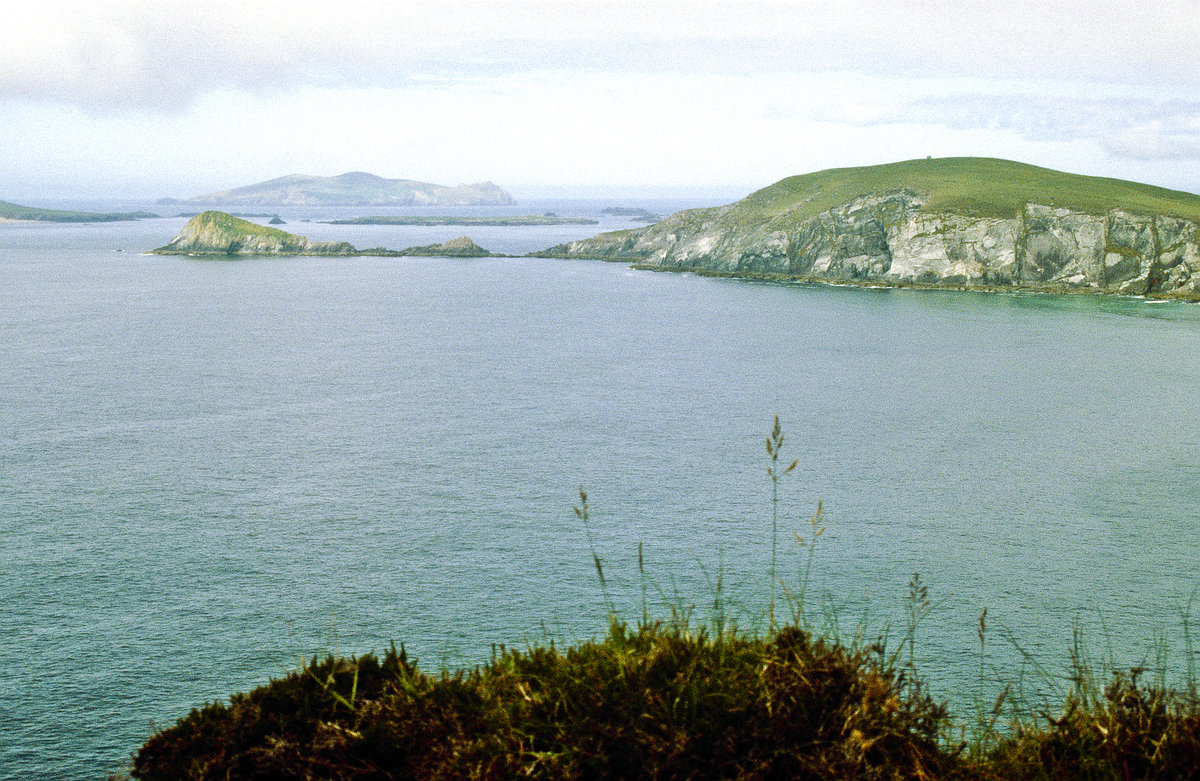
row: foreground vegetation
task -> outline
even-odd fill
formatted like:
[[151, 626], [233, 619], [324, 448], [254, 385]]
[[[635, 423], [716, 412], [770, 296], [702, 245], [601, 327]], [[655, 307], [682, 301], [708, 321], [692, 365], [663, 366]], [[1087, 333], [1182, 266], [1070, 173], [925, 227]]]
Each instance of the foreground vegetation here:
[[[1200, 709], [1187, 614], [1189, 675], [1182, 691], [1140, 668], [1093, 673], [1076, 644], [1067, 692], [1057, 704], [1029, 706], [1007, 687], [993, 703], [979, 703], [970, 721], [954, 719], [929, 693], [912, 659], [917, 627], [932, 605], [918, 574], [908, 584], [907, 627], [897, 640], [844, 640], [815, 631], [804, 608], [815, 547], [824, 530], [821, 505], [797, 538], [802, 558], [798, 583], [777, 588], [780, 483], [792, 475], [798, 461], [780, 460], [785, 439], [777, 421], [766, 441], [771, 495], [770, 537], [772, 586], [765, 629], [746, 633], [730, 626], [718, 604], [710, 624], [697, 624], [679, 607], [662, 620], [651, 620], [646, 609], [644, 567], [642, 617], [634, 626], [617, 618], [602, 562], [592, 541], [586, 492], [574, 512], [583, 526], [610, 621], [606, 637], [561, 649], [551, 642], [522, 649], [497, 648], [490, 662], [475, 669], [427, 672], [394, 645], [383, 657], [316, 658], [282, 679], [197, 710], [153, 737], [138, 751], [130, 774], [138, 779], [501, 779], [523, 777], [550, 779], [664, 778], [677, 779], [1200, 779]], [[979, 616], [980, 676], [982, 683], [987, 610]]]
[[758, 636], [690, 629], [683, 623], [653, 622], [631, 629], [615, 621], [606, 639], [560, 650], [552, 645], [520, 651], [501, 649], [489, 664], [474, 670], [427, 674], [394, 648], [383, 657], [328, 658], [251, 692], [198, 710], [149, 740], [136, 757], [133, 776], [143, 779], [307, 778], [338, 779], [661, 778], [950, 779], [1174, 779], [1195, 777], [1200, 763], [1200, 715], [1194, 698], [1141, 683], [1136, 673], [1116, 675], [1101, 692], [1076, 687], [1059, 713], [1014, 723], [1008, 732], [970, 743], [948, 740], [953, 725], [942, 706], [930, 699], [910, 669], [891, 664], [883, 647], [849, 648], [816, 637], [792, 624]]

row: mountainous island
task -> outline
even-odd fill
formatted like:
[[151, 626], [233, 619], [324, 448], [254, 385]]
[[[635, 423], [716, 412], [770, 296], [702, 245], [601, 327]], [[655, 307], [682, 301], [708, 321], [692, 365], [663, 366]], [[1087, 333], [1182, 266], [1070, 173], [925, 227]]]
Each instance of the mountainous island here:
[[876, 166], [827, 170], [788, 178], [727, 206], [681, 211], [647, 227], [613, 232], [548, 248], [536, 256], [626, 261], [643, 268], [691, 271], [708, 274], [874, 284], [987, 289], [1075, 290], [1200, 299], [1200, 196], [1127, 181], [1071, 174], [1011, 161], [987, 158], [943, 158], [916, 160]]
[[132, 221], [159, 217], [159, 215], [143, 211], [110, 213], [100, 213], [58, 210], [24, 206], [0, 200], [0, 220], [11, 221], [29, 221], [71, 223], [82, 223]]
[[359, 250], [347, 242], [314, 242], [303, 236], [251, 222], [220, 211], [206, 211], [191, 218], [179, 233], [167, 245], [151, 250], [151, 254], [221, 257], [244, 256], [384, 256], [391, 257], [414, 256], [479, 257], [497, 257], [475, 243], [468, 237], [460, 237], [444, 243], [394, 250], [376, 248]]
[[389, 179], [363, 172], [349, 172], [337, 176], [327, 177], [296, 174], [229, 190], [194, 197], [178, 203], [213, 205], [229, 207], [286, 206], [451, 206], [506, 205], [515, 203], [510, 195], [492, 182], [459, 185], [455, 187], [403, 179]]

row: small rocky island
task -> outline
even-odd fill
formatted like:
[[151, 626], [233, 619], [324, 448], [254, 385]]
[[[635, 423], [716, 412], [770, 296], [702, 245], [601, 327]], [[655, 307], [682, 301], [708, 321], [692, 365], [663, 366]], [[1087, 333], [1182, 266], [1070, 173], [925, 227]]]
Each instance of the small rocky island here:
[[538, 256], [614, 260], [659, 270], [861, 284], [952, 288], [1103, 292], [1200, 300], [1200, 195], [1114, 179], [1069, 174], [1011, 161], [986, 158], [918, 159], [889, 165], [829, 170], [788, 178], [727, 206], [682, 211], [648, 227], [607, 233], [543, 250]]
[[206, 211], [191, 218], [175, 238], [165, 246], [152, 250], [151, 254], [220, 257], [247, 256], [373, 256], [396, 257], [408, 256], [481, 257], [498, 257], [464, 236], [439, 244], [411, 247], [401, 250], [378, 248], [360, 250], [347, 242], [314, 242], [305, 237], [255, 223], [218, 211]]
[[478, 245], [470, 238], [464, 235], [440, 244], [409, 247], [397, 253], [404, 256], [429, 256], [452, 257], [487, 257], [495, 255]]
[[259, 256], [264, 255], [336, 255], [347, 256], [356, 254], [357, 250], [348, 242], [313, 242], [305, 237], [262, 225], [220, 211], [206, 211], [192, 217], [171, 242], [162, 247], [152, 250], [152, 254], [173, 255]]
[[620, 217], [624, 217], [634, 222], [640, 222], [651, 223], [656, 222], [662, 219], [662, 215], [637, 207], [607, 207], [601, 210], [601, 214]]

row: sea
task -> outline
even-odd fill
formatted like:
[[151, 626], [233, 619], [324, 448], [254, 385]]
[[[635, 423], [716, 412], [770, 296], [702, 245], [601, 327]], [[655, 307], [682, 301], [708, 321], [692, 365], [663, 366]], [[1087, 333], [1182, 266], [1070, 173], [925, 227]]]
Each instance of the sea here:
[[[395, 249], [467, 235], [502, 258], [267, 258], [224, 260], [147, 255], [184, 226], [176, 205], [45, 204], [167, 211], [165, 218], [106, 224], [0, 223], [0, 778], [103, 778], [123, 771], [143, 741], [196, 708], [281, 677], [315, 656], [383, 653], [394, 642], [430, 672], [486, 663], [496, 649], [602, 638], [611, 608], [622, 620], [665, 619], [763, 632], [771, 622], [802, 607], [802, 622], [849, 643], [881, 643], [967, 725], [1008, 686], [1011, 702], [1055, 702], [1069, 683], [1073, 654], [1099, 679], [1137, 665], [1178, 684], [1196, 667], [1200, 543], [1200, 305], [1111, 296], [975, 293], [772, 283], [635, 270], [622, 263], [522, 257], [526, 252], [636, 224], [602, 209], [629, 205], [664, 214], [699, 202], [558, 200], [470, 212], [594, 217], [598, 225], [499, 227], [329, 225], [319, 221], [371, 210], [281, 209], [286, 231]], [[784, 438], [773, 483], [765, 442], [777, 415]], [[602, 563], [609, 598], [597, 579], [593, 551]], [[575, 515], [586, 491], [587, 526]]]

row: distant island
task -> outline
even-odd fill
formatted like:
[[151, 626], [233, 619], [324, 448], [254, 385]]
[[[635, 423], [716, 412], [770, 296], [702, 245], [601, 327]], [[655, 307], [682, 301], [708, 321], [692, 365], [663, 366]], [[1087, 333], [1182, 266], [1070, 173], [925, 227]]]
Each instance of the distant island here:
[[[245, 219], [282, 219], [278, 213], [247, 212], [235, 211], [234, 212], [227, 212], [233, 216]], [[197, 216], [202, 211], [192, 211], [190, 212], [179, 212], [176, 216], [182, 218], [189, 218]]]
[[398, 256], [427, 256], [450, 257], [493, 257], [497, 256], [478, 245], [467, 236], [462, 236], [443, 243], [410, 247], [398, 252]]
[[400, 250], [377, 248], [360, 250], [347, 242], [314, 242], [305, 237], [251, 222], [220, 211], [207, 211], [193, 217], [168, 245], [152, 250], [150, 254], [218, 257], [253, 256], [335, 256], [339, 257], [368, 256], [398, 257], [409, 256], [482, 257], [500, 257], [475, 244], [469, 237], [463, 236], [444, 243], [412, 247]]
[[607, 207], [601, 210], [602, 214], [613, 216], [618, 216], [630, 218], [633, 222], [645, 222], [649, 223], [656, 222], [662, 219], [662, 215], [654, 213], [642, 208], [632, 207]]
[[647, 227], [606, 233], [533, 253], [545, 257], [588, 258], [628, 262], [648, 269], [872, 285], [1100, 292], [1200, 300], [1200, 195], [1119, 180], [1071, 174], [1011, 161], [987, 158], [928, 158], [884, 165], [828, 170], [785, 179], [727, 206], [681, 211]]
[[[233, 189], [189, 198], [177, 203], [238, 207], [281, 206], [447, 206], [508, 205], [515, 203], [512, 196], [491, 182], [459, 185], [455, 187], [403, 179], [389, 179], [363, 172], [349, 172], [338, 176], [328, 177], [296, 174]], [[161, 199], [159, 203], [176, 202], [171, 199]]]
[[85, 223], [131, 221], [143, 219], [158, 218], [159, 215], [143, 211], [111, 213], [100, 213], [47, 209], [23, 206], [0, 200], [0, 220], [11, 221], [30, 221], [68, 223]]
[[514, 226], [569, 225], [591, 225], [600, 224], [597, 220], [579, 217], [561, 217], [551, 214], [537, 215], [476, 217], [472, 216], [368, 216], [349, 219], [329, 220], [326, 224], [349, 225], [392, 225], [425, 226], [459, 225], [464, 226], [495, 226], [499, 227]]

